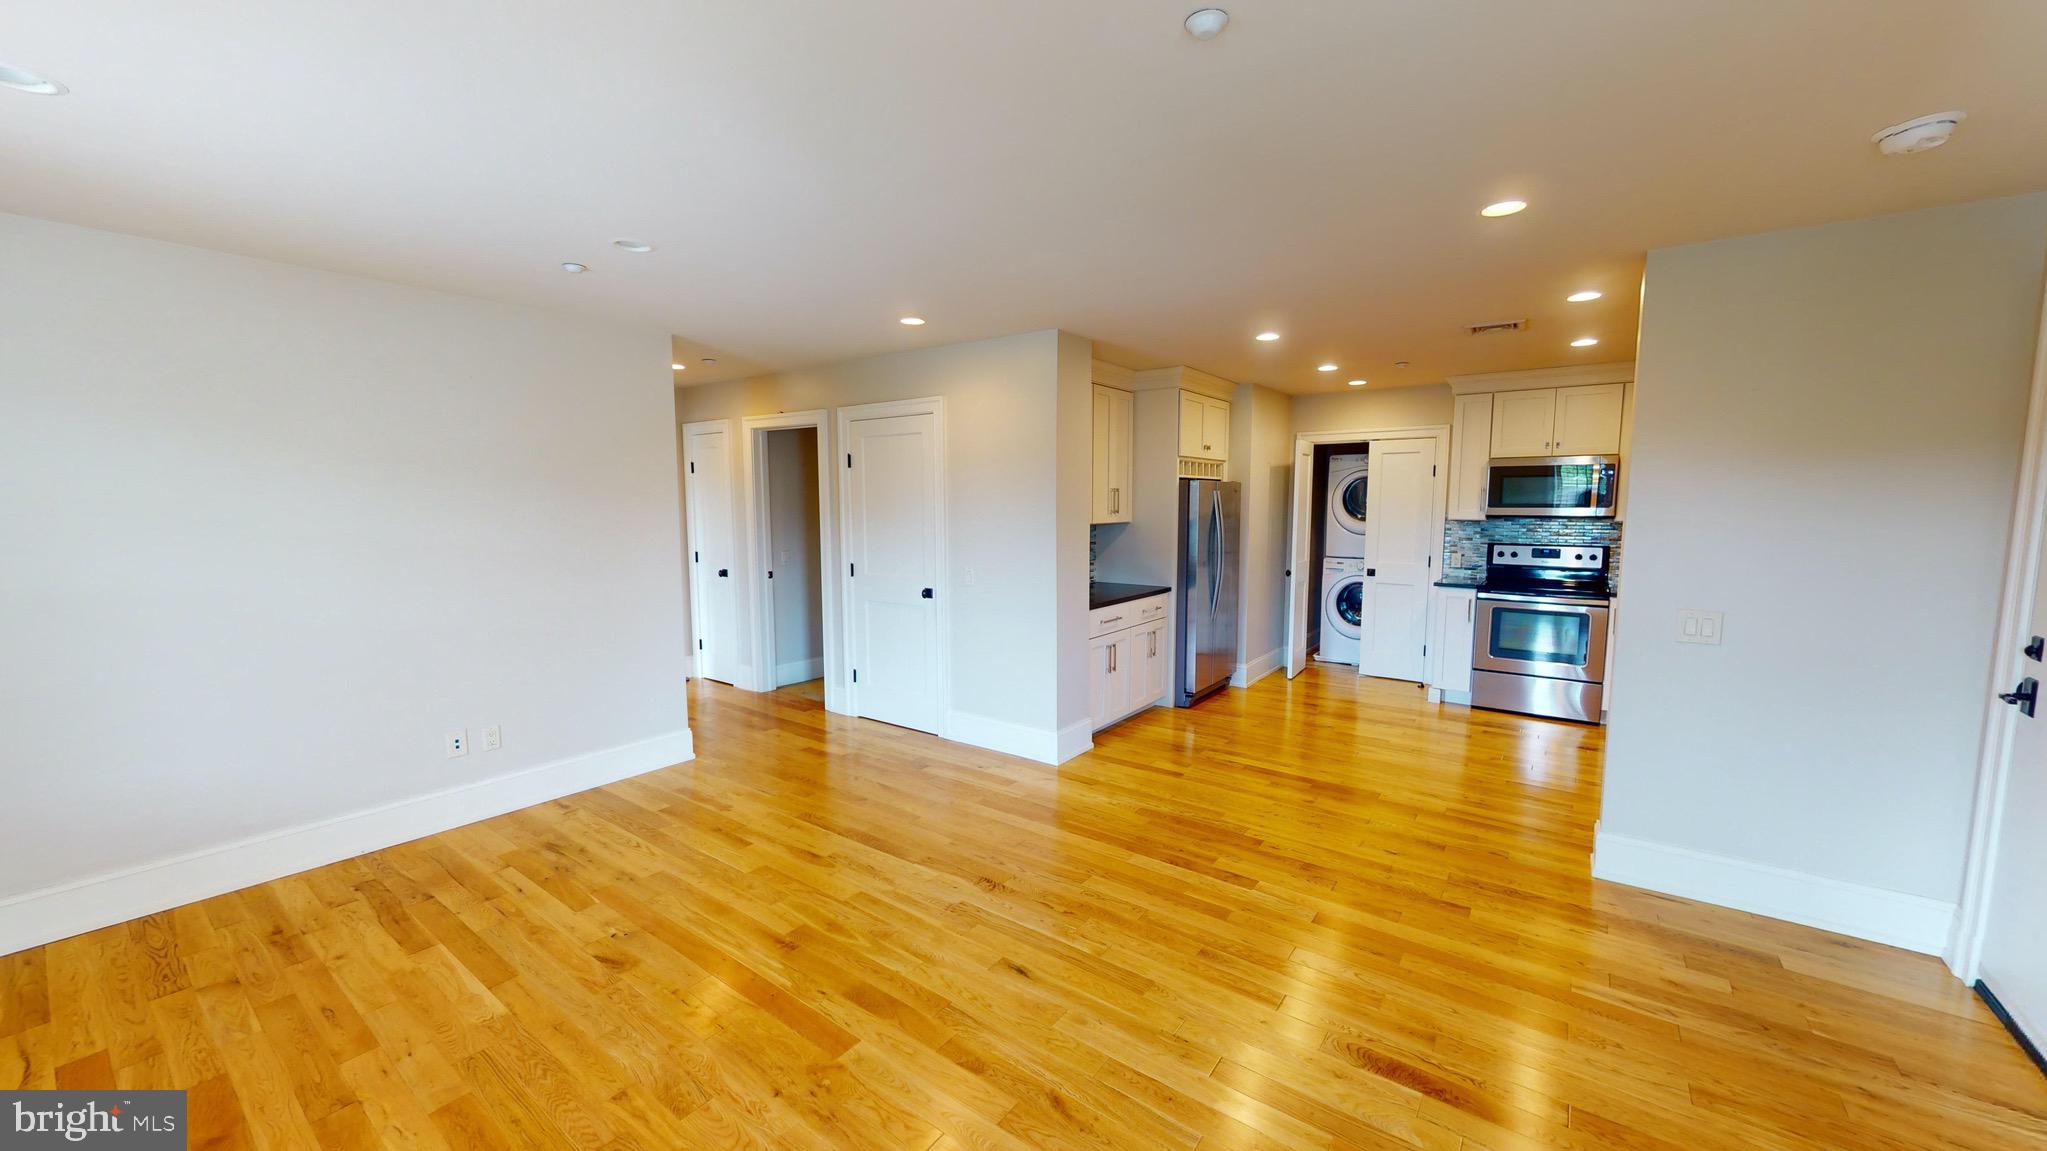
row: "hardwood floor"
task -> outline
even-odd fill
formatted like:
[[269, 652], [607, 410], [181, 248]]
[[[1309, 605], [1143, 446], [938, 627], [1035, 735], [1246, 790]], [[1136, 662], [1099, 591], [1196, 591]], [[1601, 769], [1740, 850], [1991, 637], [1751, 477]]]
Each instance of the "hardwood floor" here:
[[0, 1087], [187, 1087], [194, 1147], [965, 1148], [1669, 1148], [2008, 1148], [2047, 1145], [2047, 1084], [1964, 987], [1933, 959], [1589, 880], [1603, 731], [1425, 704], [1418, 690], [1314, 670], [1290, 685], [1277, 675], [1189, 712], [1155, 711], [1098, 736], [1097, 749], [1057, 770], [823, 712], [813, 690], [762, 695], [693, 684], [697, 762], [0, 960]]

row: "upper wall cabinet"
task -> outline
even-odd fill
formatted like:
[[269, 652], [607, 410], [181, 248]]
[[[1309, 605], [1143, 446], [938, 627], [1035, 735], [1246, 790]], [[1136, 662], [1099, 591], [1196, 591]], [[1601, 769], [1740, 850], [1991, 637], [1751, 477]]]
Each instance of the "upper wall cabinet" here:
[[1092, 454], [1091, 523], [1130, 523], [1134, 440], [1133, 416], [1134, 398], [1131, 393], [1095, 384], [1092, 395]]
[[1227, 461], [1230, 414], [1230, 402], [1189, 391], [1181, 391], [1179, 399], [1179, 455], [1184, 458], [1218, 461]]
[[1449, 518], [1459, 520], [1477, 520], [1485, 517], [1487, 469], [1492, 431], [1494, 395], [1481, 393], [1456, 396], [1452, 437]]
[[1500, 458], [1600, 454], [1609, 455], [1619, 452], [1624, 384], [1599, 384], [1567, 388], [1494, 392], [1490, 431], [1490, 456]]

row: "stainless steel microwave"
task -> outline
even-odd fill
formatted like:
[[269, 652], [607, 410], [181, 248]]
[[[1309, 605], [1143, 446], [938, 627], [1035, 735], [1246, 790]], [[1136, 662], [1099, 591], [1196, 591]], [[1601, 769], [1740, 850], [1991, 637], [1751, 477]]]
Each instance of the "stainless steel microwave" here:
[[1617, 461], [1610, 456], [1587, 455], [1558, 457], [1496, 458], [1488, 462], [1485, 513], [1489, 516], [1614, 517], [1617, 486]]

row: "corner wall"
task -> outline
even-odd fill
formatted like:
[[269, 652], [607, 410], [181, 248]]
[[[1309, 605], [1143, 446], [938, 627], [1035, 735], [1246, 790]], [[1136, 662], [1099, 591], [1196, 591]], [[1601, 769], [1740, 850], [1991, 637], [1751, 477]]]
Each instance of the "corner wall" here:
[[[1645, 282], [1627, 527], [1627, 573], [1616, 660], [1626, 679], [1613, 710], [1595, 874], [1929, 952], [1943, 947], [1958, 893], [2000, 584], [2019, 459], [2047, 239], [2047, 195], [2032, 195], [1651, 252]], [[1724, 644], [1708, 647], [1675, 642], [1679, 608], [1725, 611]]]
[[[664, 333], [15, 216], [0, 219], [0, 619], [0, 776], [0, 953], [258, 882], [688, 758], [674, 436]], [[443, 734], [467, 728], [468, 755], [445, 756]], [[476, 741], [486, 725], [502, 726], [503, 749], [484, 752]]]

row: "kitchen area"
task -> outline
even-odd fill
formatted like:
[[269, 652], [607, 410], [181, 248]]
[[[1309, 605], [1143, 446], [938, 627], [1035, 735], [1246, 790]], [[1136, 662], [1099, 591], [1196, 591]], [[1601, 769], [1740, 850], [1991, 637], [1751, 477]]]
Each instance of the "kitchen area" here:
[[[1354, 441], [1285, 429], [1313, 467], [1312, 482], [1295, 485], [1292, 519], [1242, 490], [1271, 460], [1231, 460], [1232, 383], [1183, 367], [1134, 372], [1097, 362], [1094, 398], [1089, 668], [1093, 725], [1099, 731], [1153, 706], [1194, 706], [1233, 681], [1243, 686], [1270, 668], [1239, 646], [1241, 616], [1307, 605], [1307, 658], [1282, 664], [1413, 682], [1428, 700], [1594, 724], [1604, 722], [1613, 691], [1612, 640], [1617, 624], [1632, 362], [1465, 376], [1414, 393], [1439, 412], [1435, 452], [1407, 486], [1414, 508], [1401, 513], [1397, 457], [1385, 460], [1385, 489], [1367, 500], [1374, 473], [1367, 446], [1429, 429], [1357, 427]], [[1374, 540], [1367, 506], [1395, 512], [1387, 531], [1428, 533], [1427, 574], [1407, 608], [1374, 612], [1374, 596], [1393, 609], [1407, 592], [1386, 540]], [[1273, 564], [1260, 532], [1293, 562]], [[1388, 647], [1414, 658], [1387, 664]], [[1287, 552], [1296, 533], [1308, 541]], [[1437, 490], [1431, 515], [1426, 486]]]

